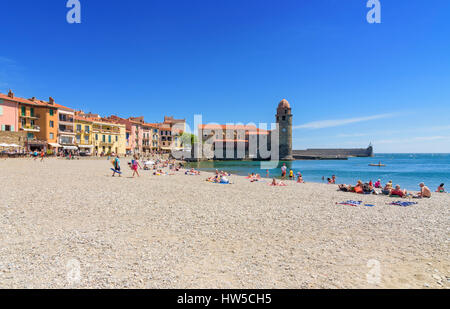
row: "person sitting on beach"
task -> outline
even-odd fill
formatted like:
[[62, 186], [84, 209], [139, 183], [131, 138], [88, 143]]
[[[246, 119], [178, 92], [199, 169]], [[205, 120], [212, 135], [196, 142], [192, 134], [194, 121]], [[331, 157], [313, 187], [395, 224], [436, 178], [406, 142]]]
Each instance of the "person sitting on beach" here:
[[444, 183], [440, 184], [441, 185], [437, 188], [436, 192], [441, 193], [446, 193], [446, 192], [444, 188]]
[[273, 178], [272, 183], [271, 182], [270, 186], [286, 186], [288, 185], [284, 184], [281, 180], [278, 184], [275, 178]]
[[383, 194], [385, 195], [389, 195], [391, 190], [392, 190], [392, 181], [389, 181], [385, 186], [383, 190], [382, 191]]
[[407, 195], [407, 191], [405, 190], [401, 190], [401, 187], [398, 185], [396, 185], [394, 189], [390, 191], [389, 197], [390, 196], [397, 196], [402, 198], [406, 196]]
[[332, 175], [331, 182], [331, 184], [336, 184], [336, 176], [334, 175]]
[[381, 185], [381, 181], [379, 178], [375, 183], [374, 187], [377, 188], [381, 188], [382, 186]]
[[332, 184], [332, 182], [331, 178], [327, 178], [327, 182], [328, 184]]
[[346, 192], [350, 192], [352, 191], [352, 187], [349, 185], [343, 184], [339, 184], [338, 187], [340, 191]]
[[302, 175], [299, 171], [297, 178], [297, 183], [304, 183], [304, 181], [302, 177]]
[[372, 184], [371, 181], [368, 183], [364, 183], [362, 186], [363, 191], [365, 194], [369, 194], [374, 192], [374, 189]]
[[422, 198], [431, 198], [431, 192], [430, 190], [427, 186], [426, 187], [424, 183], [420, 183], [419, 185], [421, 189], [421, 190], [417, 195], [417, 197]]
[[360, 194], [364, 193], [363, 186], [363, 184], [361, 180], [358, 180], [356, 185], [353, 189], [354, 192], [356, 193], [360, 193]]

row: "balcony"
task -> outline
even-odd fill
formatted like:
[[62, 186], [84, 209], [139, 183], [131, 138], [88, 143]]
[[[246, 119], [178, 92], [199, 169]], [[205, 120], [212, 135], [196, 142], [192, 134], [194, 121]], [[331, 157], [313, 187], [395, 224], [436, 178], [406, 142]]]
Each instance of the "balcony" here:
[[71, 135], [73, 134], [74, 136], [75, 133], [73, 129], [61, 128], [59, 128], [58, 131], [58, 133], [65, 134], [71, 134]]
[[74, 118], [70, 117], [67, 117], [63, 115], [60, 115], [59, 120], [60, 123], [65, 123], [73, 125], [74, 121]]
[[19, 117], [22, 118], [27, 119], [31, 119], [36, 120], [40, 118], [40, 116], [36, 114], [34, 115], [26, 115], [20, 114]]
[[98, 143], [100, 144], [99, 145], [100, 147], [107, 146], [111, 146], [115, 143], [112, 141], [111, 142], [105, 141], [106, 142], [102, 141]]
[[40, 127], [36, 125], [27, 125], [21, 128], [23, 131], [30, 132], [40, 132]]

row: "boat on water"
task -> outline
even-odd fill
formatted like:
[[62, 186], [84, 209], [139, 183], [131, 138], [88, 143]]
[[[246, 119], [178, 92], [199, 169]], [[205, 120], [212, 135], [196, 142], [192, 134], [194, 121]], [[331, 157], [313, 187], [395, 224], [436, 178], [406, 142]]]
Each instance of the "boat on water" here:
[[374, 167], [385, 167], [386, 165], [381, 163], [380, 161], [378, 164], [369, 164], [369, 166]]

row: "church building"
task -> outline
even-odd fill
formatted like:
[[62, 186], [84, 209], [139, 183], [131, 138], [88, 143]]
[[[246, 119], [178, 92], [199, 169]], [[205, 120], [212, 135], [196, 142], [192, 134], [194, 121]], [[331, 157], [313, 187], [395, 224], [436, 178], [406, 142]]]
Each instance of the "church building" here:
[[[275, 118], [277, 126], [275, 130], [266, 130], [258, 128], [254, 125], [223, 125], [211, 124], [199, 125], [198, 130], [198, 135], [202, 142], [200, 143], [202, 150], [200, 155], [193, 157], [202, 159], [223, 160], [293, 160], [292, 153], [292, 114], [290, 105], [288, 101], [283, 99], [278, 105]], [[278, 151], [274, 151], [274, 147], [278, 147]]]

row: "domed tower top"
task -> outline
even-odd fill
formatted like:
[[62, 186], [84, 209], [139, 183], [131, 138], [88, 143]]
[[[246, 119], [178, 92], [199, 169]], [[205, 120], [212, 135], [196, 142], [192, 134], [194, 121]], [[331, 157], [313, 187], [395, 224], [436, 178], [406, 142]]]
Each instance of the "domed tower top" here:
[[290, 111], [291, 109], [289, 102], [285, 99], [283, 99], [279, 104], [277, 109], [277, 113], [280, 114], [287, 114], [287, 111]]

